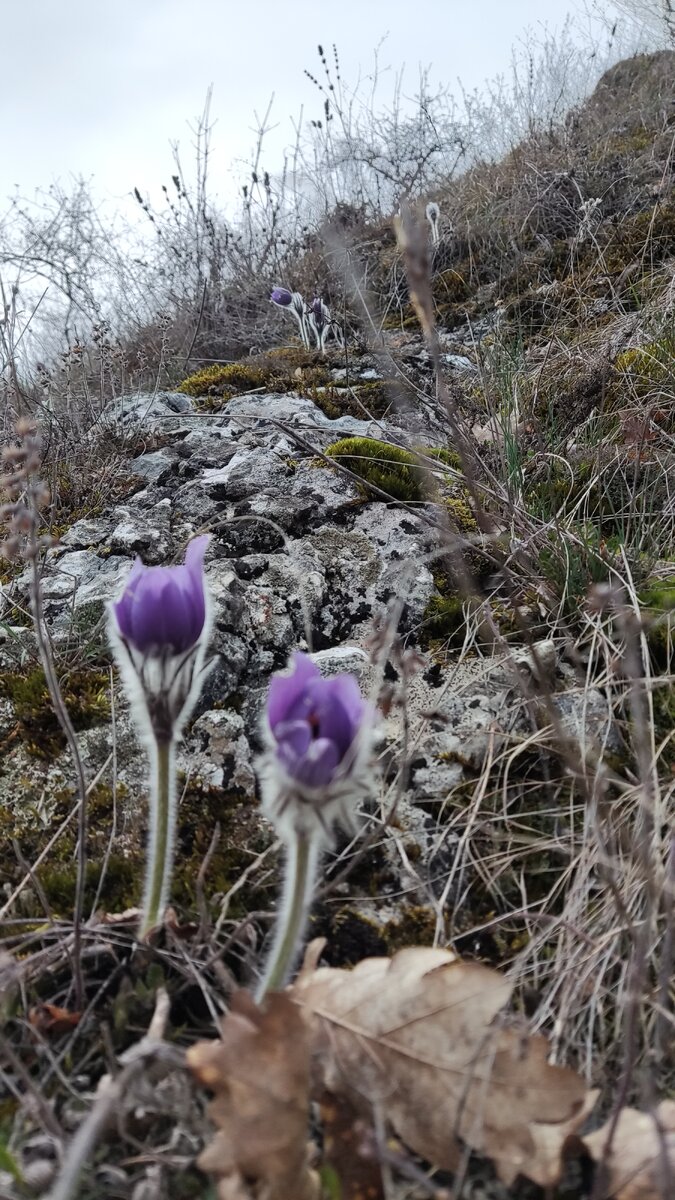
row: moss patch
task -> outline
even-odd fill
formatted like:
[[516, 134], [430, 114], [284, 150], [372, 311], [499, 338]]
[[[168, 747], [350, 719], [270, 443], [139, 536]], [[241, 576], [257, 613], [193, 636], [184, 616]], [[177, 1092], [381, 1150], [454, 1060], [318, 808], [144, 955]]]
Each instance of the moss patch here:
[[[667, 402], [667, 411], [664, 415], [664, 421], [671, 431], [673, 427], [672, 399], [675, 386], [675, 330], [667, 329], [659, 337], [640, 347], [628, 349], [617, 357], [615, 365], [620, 376], [618, 385], [624, 398], [630, 400], [633, 396], [642, 399], [652, 398], [656, 400], [665, 395]], [[652, 420], [658, 415], [652, 413]]]
[[206, 410], [217, 411], [235, 396], [257, 391], [282, 393], [295, 392], [306, 396], [312, 389], [331, 385], [332, 379], [328, 366], [321, 359], [306, 352], [286, 354], [272, 353], [225, 365], [213, 365], [203, 369], [188, 377], [179, 385], [178, 390], [196, 398], [200, 401], [198, 407]]
[[[13, 707], [17, 723], [16, 728], [5, 742], [18, 738], [24, 742], [29, 752], [40, 757], [50, 757], [66, 747], [65, 738], [55, 714], [42, 668], [35, 668], [26, 674], [9, 671], [0, 672], [0, 695], [9, 700]], [[63, 698], [76, 731], [86, 730], [102, 723], [108, 719], [110, 712], [108, 672], [99, 670], [79, 670], [66, 675], [60, 680]]]
[[[416, 454], [403, 448], [370, 438], [344, 438], [329, 446], [325, 451], [326, 455], [345, 465], [365, 483], [376, 486], [393, 498], [407, 502], [418, 503], [430, 500], [428, 492], [434, 488], [436, 481], [434, 473], [419, 462]], [[454, 452], [442, 449], [419, 448], [420, 455], [438, 460], [439, 464], [456, 467], [458, 458]]]
[[[196, 880], [210, 846], [217, 823], [222, 833], [206, 872], [204, 887], [206, 898], [227, 892], [259, 853], [269, 845], [272, 836], [253, 798], [247, 801], [217, 788], [189, 788], [180, 798], [176, 832], [176, 847], [171, 898], [182, 916], [197, 916]], [[145, 801], [131, 807], [125, 784], [119, 783], [116, 794], [117, 821], [116, 832], [99, 895], [99, 906], [108, 912], [118, 912], [141, 903], [147, 835], [147, 810]], [[36, 793], [29, 821], [26, 809], [31, 802], [28, 792], [20, 812], [0, 807], [0, 856], [5, 866], [5, 880], [13, 886], [23, 877], [24, 868], [17, 860], [12, 848], [13, 839], [18, 839], [24, 861], [33, 863], [49, 838], [69, 814], [76, 800], [71, 787], [50, 795], [50, 816], [46, 825], [40, 797]], [[71, 820], [36, 874], [55, 915], [70, 917], [75, 899], [77, 824]], [[108, 853], [115, 803], [110, 785], [99, 783], [88, 798], [86, 902], [90, 908], [99, 890], [102, 865]], [[254, 908], [267, 907], [278, 882], [267, 871], [264, 896], [255, 877], [234, 896], [229, 914], [235, 918]], [[37, 896], [24, 915], [40, 918], [44, 915]]]

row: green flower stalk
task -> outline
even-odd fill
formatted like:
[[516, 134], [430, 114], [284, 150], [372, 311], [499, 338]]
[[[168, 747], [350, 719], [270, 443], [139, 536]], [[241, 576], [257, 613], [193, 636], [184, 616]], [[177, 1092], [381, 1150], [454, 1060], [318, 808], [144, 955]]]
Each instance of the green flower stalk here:
[[169, 896], [173, 864], [176, 817], [175, 746], [197, 699], [207, 670], [204, 661], [210, 627], [210, 603], [202, 572], [208, 534], [189, 543], [184, 565], [172, 567], [147, 567], [137, 558], [120, 599], [110, 606], [109, 634], [130, 701], [134, 718], [148, 749], [151, 765], [149, 840], [140, 935], [144, 937], [161, 924]]
[[288, 839], [283, 890], [274, 940], [257, 998], [262, 999], [267, 992], [282, 989], [302, 947], [315, 887], [320, 848], [317, 840], [306, 833], [293, 833]]

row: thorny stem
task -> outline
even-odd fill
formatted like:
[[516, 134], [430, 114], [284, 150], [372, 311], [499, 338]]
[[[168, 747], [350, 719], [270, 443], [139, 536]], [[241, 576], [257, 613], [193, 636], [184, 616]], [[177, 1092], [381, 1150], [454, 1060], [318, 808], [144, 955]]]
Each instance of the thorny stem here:
[[284, 887], [274, 943], [267, 966], [256, 995], [257, 1002], [261, 1002], [268, 992], [282, 988], [295, 961], [302, 941], [313, 895], [318, 855], [317, 839], [304, 833], [296, 833], [289, 845], [284, 880]]
[[175, 757], [173, 740], [157, 740], [153, 741], [153, 775], [150, 797], [150, 835], [140, 936], [144, 937], [161, 922], [168, 895], [173, 863], [173, 846], [175, 826]]

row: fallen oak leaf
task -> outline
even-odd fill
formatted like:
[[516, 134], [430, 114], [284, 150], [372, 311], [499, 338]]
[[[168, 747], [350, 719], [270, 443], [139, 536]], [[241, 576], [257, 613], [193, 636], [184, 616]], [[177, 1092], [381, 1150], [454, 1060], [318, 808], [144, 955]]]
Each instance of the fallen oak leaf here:
[[608, 1121], [599, 1129], [581, 1139], [589, 1154], [600, 1167], [599, 1189], [594, 1192], [598, 1200], [650, 1200], [670, 1200], [675, 1194], [675, 1100], [663, 1100], [651, 1115], [629, 1107], [623, 1108], [619, 1114], [608, 1153], [607, 1142], [612, 1120]]
[[561, 1160], [567, 1153], [576, 1157], [584, 1151], [581, 1140], [578, 1136], [578, 1131], [588, 1118], [595, 1105], [600, 1094], [599, 1088], [588, 1091], [581, 1107], [570, 1120], [553, 1125], [543, 1124], [535, 1122], [530, 1125], [530, 1130], [535, 1146], [535, 1154], [530, 1163], [530, 1169], [536, 1168], [536, 1172], [540, 1178], [553, 1176], [558, 1170]]
[[[574, 1071], [547, 1063], [548, 1044], [544, 1038], [498, 1024], [497, 1018], [511, 996], [512, 986], [504, 976], [480, 964], [462, 961], [443, 949], [407, 948], [390, 959], [366, 959], [350, 971], [325, 968], [303, 975], [289, 992], [306, 1011], [314, 1032], [314, 1050], [322, 1087], [336, 1094], [346, 1093], [355, 1103], [377, 1103], [405, 1145], [434, 1165], [456, 1170], [463, 1143], [491, 1158], [502, 1181], [510, 1185], [519, 1173], [548, 1188], [561, 1178], [561, 1151], [576, 1116], [581, 1115], [586, 1095], [585, 1083]], [[546, 1146], [538, 1131], [546, 1126]]]
[[221, 1023], [221, 1041], [199, 1042], [187, 1051], [187, 1062], [197, 1079], [216, 1094], [209, 1106], [209, 1115], [218, 1129], [214, 1139], [200, 1155], [198, 1166], [218, 1179], [218, 1200], [290, 1200], [320, 1200], [318, 1177], [308, 1167], [307, 1138], [309, 1111], [310, 1051], [307, 1027], [298, 1008], [285, 993], [272, 993], [260, 1009], [248, 992], [240, 991], [232, 996], [231, 1009]]

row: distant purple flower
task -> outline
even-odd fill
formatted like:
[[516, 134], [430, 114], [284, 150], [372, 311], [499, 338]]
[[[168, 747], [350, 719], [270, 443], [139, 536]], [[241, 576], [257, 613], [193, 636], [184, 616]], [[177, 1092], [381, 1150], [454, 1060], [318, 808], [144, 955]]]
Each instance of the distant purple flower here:
[[275, 287], [272, 291], [270, 297], [271, 302], [291, 313], [297, 323], [303, 344], [307, 350], [310, 346], [310, 341], [308, 325], [308, 317], [310, 312], [300, 292], [292, 292], [284, 287]]
[[195, 539], [189, 544], [184, 565], [171, 567], [145, 566], [138, 557], [132, 569], [121, 597], [112, 607], [119, 634], [135, 650], [144, 655], [161, 656], [166, 654], [181, 655], [197, 643], [204, 628], [206, 613], [203, 561], [209, 534]]
[[284, 287], [275, 287], [272, 291], [270, 297], [271, 302], [282, 307], [287, 307], [291, 305], [293, 300], [293, 293], [288, 289]]
[[324, 313], [327, 311], [321, 298], [315, 297], [312, 302], [311, 310], [315, 320], [320, 329], [324, 323]]

